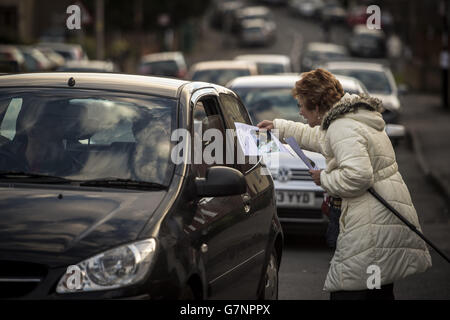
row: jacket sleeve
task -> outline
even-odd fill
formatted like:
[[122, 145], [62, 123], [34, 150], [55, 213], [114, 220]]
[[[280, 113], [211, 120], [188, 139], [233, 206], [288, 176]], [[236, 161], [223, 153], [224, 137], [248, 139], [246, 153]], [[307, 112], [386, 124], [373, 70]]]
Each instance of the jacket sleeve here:
[[337, 167], [331, 171], [327, 172], [326, 170], [322, 171], [320, 177], [322, 187], [329, 193], [340, 197], [347, 198], [360, 196], [368, 190], [374, 183], [373, 170], [367, 148], [367, 140], [362, 129], [355, 125], [353, 120], [345, 119], [337, 120], [329, 127], [327, 133], [332, 151], [337, 162]]
[[274, 125], [274, 129], [278, 130], [279, 138], [282, 143], [284, 143], [284, 139], [293, 136], [302, 149], [305, 149], [314, 152], [321, 152], [320, 144], [319, 142], [323, 134], [323, 132], [318, 125], [312, 129], [309, 125], [298, 122], [291, 121], [280, 119], [276, 119], [273, 121]]

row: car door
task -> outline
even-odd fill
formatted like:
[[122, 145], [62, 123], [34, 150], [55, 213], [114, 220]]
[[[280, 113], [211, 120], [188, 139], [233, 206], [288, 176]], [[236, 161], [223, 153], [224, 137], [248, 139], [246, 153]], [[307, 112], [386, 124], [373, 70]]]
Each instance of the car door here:
[[[194, 206], [195, 214], [190, 224], [184, 228], [186, 232], [196, 234], [190, 238], [196, 238], [198, 247], [201, 251], [205, 269], [205, 273], [208, 284], [209, 297], [213, 299], [237, 299], [252, 298], [252, 292], [245, 288], [241, 290], [236, 290], [241, 284], [240, 282], [247, 272], [246, 255], [242, 253], [242, 248], [249, 245], [252, 241], [251, 234], [245, 230], [247, 214], [244, 208], [244, 202], [241, 195], [221, 197], [206, 197], [196, 200]], [[225, 138], [225, 126], [219, 107], [217, 96], [213, 94], [206, 94], [193, 101], [193, 124], [191, 134], [193, 138], [192, 149], [192, 169], [193, 177], [204, 178], [208, 168], [216, 165], [227, 166], [224, 162], [217, 158], [215, 162], [208, 164], [204, 155], [208, 147], [214, 143], [216, 139], [208, 139], [208, 130], [218, 130]], [[203, 137], [200, 147], [198, 137]], [[204, 153], [202, 157], [198, 157], [198, 152]], [[220, 144], [223, 149], [225, 144]], [[216, 154], [221, 153], [216, 149]]]
[[[247, 193], [242, 196], [246, 205], [246, 212], [244, 221], [242, 222], [245, 227], [243, 229], [246, 234], [246, 238], [251, 239], [248, 243], [242, 244], [240, 253], [248, 265], [244, 283], [255, 293], [258, 289], [257, 284], [263, 270], [266, 255], [269, 243], [269, 236], [271, 223], [275, 210], [273, 184], [272, 179], [267, 169], [261, 162], [259, 157], [257, 158], [244, 157], [243, 162], [237, 157], [234, 165], [245, 177], [247, 184]], [[245, 123], [251, 125], [252, 123], [247, 111], [241, 101], [231, 94], [221, 93], [220, 96], [221, 109], [225, 120], [226, 129], [230, 130], [235, 130], [235, 122]], [[232, 143], [235, 155], [242, 151], [235, 137]]]

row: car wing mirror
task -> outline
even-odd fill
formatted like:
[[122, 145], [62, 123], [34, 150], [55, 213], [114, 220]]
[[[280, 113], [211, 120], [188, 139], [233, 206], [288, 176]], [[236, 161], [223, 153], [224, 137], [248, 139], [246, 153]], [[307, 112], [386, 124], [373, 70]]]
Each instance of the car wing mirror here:
[[195, 178], [195, 183], [197, 195], [201, 197], [216, 197], [236, 195], [244, 194], [247, 191], [245, 177], [240, 171], [229, 167], [219, 166], [215, 166], [207, 169], [205, 178]]

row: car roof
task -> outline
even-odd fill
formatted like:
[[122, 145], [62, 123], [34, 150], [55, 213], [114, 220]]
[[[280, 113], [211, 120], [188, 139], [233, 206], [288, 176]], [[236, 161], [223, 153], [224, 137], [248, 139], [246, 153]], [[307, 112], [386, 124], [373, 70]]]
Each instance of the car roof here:
[[216, 61], [205, 61], [197, 63], [192, 66], [191, 71], [195, 71], [215, 69], [243, 69], [256, 68], [256, 67], [255, 63], [249, 61], [229, 60], [218, 60]]
[[290, 59], [289, 57], [285, 55], [267, 54], [256, 54], [252, 55], [239, 55], [234, 58], [235, 60], [242, 61], [250, 61], [258, 63], [273, 63], [288, 64], [290, 63]]
[[146, 55], [141, 58], [141, 62], [149, 62], [165, 60], [184, 60], [184, 57], [182, 53], [177, 51], [175, 52], [162, 52], [154, 53]]
[[190, 82], [181, 80], [168, 78], [120, 74], [100, 73], [82, 73], [60, 72], [54, 73], [34, 73], [26, 74], [4, 75], [0, 76], [0, 87], [20, 87], [39, 88], [46, 87], [69, 88], [68, 84], [69, 78], [74, 78], [76, 82], [74, 88], [85, 89], [109, 90], [118, 91], [124, 91], [142, 94], [157, 95], [172, 98], [177, 98], [181, 87]]
[[262, 28], [268, 23], [263, 19], [261, 19], [257, 18], [259, 19], [248, 19], [243, 21], [241, 27], [244, 28], [253, 28], [258, 27]]
[[249, 16], [254, 15], [261, 15], [268, 14], [270, 11], [270, 9], [264, 6], [253, 6], [251, 7], [245, 7], [241, 9], [239, 9], [238, 15], [241, 17]]
[[350, 69], [361, 70], [380, 71], [384, 71], [387, 67], [384, 65], [380, 63], [367, 62], [355, 61], [334, 61], [325, 63], [321, 66], [325, 69]]
[[307, 45], [307, 51], [312, 51], [329, 52], [346, 53], [347, 49], [343, 46], [330, 43], [318, 42], [312, 42]]
[[[295, 82], [301, 79], [302, 75], [300, 74], [282, 74], [278, 75], [263, 75], [251, 76], [239, 77], [231, 81], [228, 87], [237, 88], [293, 88]], [[360, 81], [355, 78], [350, 77], [346, 76], [336, 75], [335, 76], [341, 84], [345, 90], [354, 90], [359, 87], [363, 87], [364, 88]]]

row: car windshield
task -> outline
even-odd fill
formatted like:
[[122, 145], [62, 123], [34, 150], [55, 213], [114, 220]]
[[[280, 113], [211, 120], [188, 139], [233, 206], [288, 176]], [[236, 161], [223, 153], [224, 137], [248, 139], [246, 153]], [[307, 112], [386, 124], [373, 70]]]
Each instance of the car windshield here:
[[258, 123], [264, 120], [272, 120], [276, 118], [280, 118], [288, 120], [306, 122], [304, 118], [300, 116], [297, 101], [292, 95], [292, 88], [232, 88], [233, 91], [238, 94], [246, 107], [252, 119], [253, 123]]
[[248, 27], [243, 29], [242, 32], [246, 34], [261, 34], [263, 32], [262, 27], [258, 26], [254, 26], [256, 27]]
[[257, 65], [259, 74], [272, 74], [283, 73], [284, 71], [283, 65], [275, 63], [258, 63]]
[[311, 51], [307, 52], [306, 57], [314, 61], [321, 61], [338, 60], [344, 58], [348, 57], [347, 56], [344, 52], [318, 51]]
[[140, 69], [142, 74], [146, 74], [160, 76], [166, 76], [175, 77], [178, 75], [179, 69], [177, 63], [173, 60], [169, 60], [165, 61], [157, 61], [145, 63], [141, 64]]
[[171, 142], [170, 137], [175, 122], [176, 100], [172, 99], [105, 91], [54, 89], [14, 89], [0, 89], [0, 172], [19, 172], [28, 174], [56, 176], [71, 180], [81, 181], [103, 179], [120, 179], [147, 182], [168, 185], [173, 167], [170, 157]]
[[361, 81], [370, 93], [387, 94], [392, 94], [392, 89], [390, 85], [389, 81], [385, 73], [380, 71], [361, 70], [349, 69], [333, 69], [329, 71], [333, 73], [333, 74], [342, 75], [346, 76], [353, 77]]
[[193, 81], [197, 81], [208, 82], [218, 84], [224, 86], [230, 81], [238, 77], [251, 75], [249, 69], [210, 69], [208, 70], [203, 70], [195, 72], [192, 78]]

